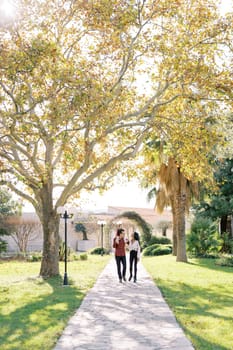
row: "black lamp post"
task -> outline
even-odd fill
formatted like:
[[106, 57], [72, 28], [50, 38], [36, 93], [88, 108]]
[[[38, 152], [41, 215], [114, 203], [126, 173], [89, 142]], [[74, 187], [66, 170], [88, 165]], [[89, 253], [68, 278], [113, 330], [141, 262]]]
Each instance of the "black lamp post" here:
[[65, 269], [64, 276], [63, 285], [68, 285], [67, 267], [67, 219], [69, 219], [73, 217], [73, 214], [68, 214], [67, 211], [66, 209], [64, 214], [60, 214], [60, 218], [64, 219], [65, 221]]
[[98, 220], [98, 225], [100, 225], [101, 229], [101, 256], [103, 256], [103, 248], [104, 250], [103, 245], [103, 235], [104, 225], [107, 223], [103, 220], [99, 221]]

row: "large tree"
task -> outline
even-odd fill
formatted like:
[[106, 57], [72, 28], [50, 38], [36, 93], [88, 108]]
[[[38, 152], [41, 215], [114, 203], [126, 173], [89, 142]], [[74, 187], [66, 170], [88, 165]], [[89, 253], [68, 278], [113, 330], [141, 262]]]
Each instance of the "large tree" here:
[[[120, 162], [134, 156], [151, 128], [171, 134], [176, 124], [182, 125], [185, 120], [190, 120], [190, 129], [194, 119], [205, 119], [208, 107], [213, 107], [214, 101], [208, 101], [208, 84], [211, 80], [214, 88], [216, 76], [222, 73], [223, 67], [219, 68], [214, 64], [222, 49], [216, 46], [221, 39], [227, 40], [229, 21], [218, 18], [215, 2], [211, 0], [181, 1], [129, 0], [96, 0], [90, 1], [58, 0], [36, 1], [23, 0], [15, 2], [18, 6], [18, 16], [13, 23], [1, 20], [0, 39], [0, 155], [2, 174], [2, 183], [6, 183], [10, 188], [33, 205], [41, 221], [44, 235], [43, 257], [40, 274], [44, 276], [59, 274], [58, 261], [59, 238], [58, 233], [59, 218], [57, 208], [64, 205], [71, 196], [78, 195], [82, 189], [91, 189], [105, 185], [108, 178], [116, 172]], [[200, 113], [184, 114], [182, 121], [179, 111], [174, 109], [174, 102], [205, 100], [205, 105], [198, 104]]]

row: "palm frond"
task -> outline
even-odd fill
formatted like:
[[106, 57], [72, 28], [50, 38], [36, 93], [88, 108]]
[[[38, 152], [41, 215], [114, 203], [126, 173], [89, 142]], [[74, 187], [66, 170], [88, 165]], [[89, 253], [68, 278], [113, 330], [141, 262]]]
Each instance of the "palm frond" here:
[[150, 202], [151, 200], [156, 198], [157, 191], [156, 187], [152, 188], [147, 194], [147, 201]]
[[169, 206], [170, 204], [169, 196], [167, 194], [164, 188], [161, 187], [157, 192], [155, 207], [158, 212], [158, 213], [162, 213], [165, 207]]

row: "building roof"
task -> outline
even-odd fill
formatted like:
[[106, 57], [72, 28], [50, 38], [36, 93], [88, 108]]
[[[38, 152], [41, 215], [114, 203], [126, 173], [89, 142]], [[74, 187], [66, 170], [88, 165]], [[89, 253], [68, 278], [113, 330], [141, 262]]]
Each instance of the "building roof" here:
[[[112, 206], [108, 206], [107, 210], [105, 210], [101, 212], [95, 212], [87, 214], [86, 215], [90, 215], [97, 218], [97, 219], [106, 220], [106, 221], [111, 220], [115, 217], [119, 216], [125, 212], [135, 212], [139, 215], [148, 223], [154, 227], [161, 221], [168, 221], [172, 222], [172, 215], [171, 210], [167, 209], [164, 210], [161, 214], [156, 211], [156, 210], [148, 208], [136, 208], [132, 207]], [[23, 213], [23, 218], [27, 220], [28, 218], [36, 220], [34, 221], [39, 221], [39, 219], [36, 213]], [[80, 221], [80, 216], [79, 214], [78, 219], [74, 220], [75, 221]], [[84, 220], [84, 217], [82, 217], [82, 220]]]
[[156, 210], [148, 208], [139, 208], [129, 207], [113, 206], [109, 206], [108, 209], [108, 213], [113, 216], [117, 216], [125, 212], [133, 211], [140, 215], [144, 220], [153, 226], [154, 226], [159, 223], [157, 222], [164, 221], [172, 221], [172, 215], [171, 210], [167, 209], [164, 210], [161, 214], [156, 211]]

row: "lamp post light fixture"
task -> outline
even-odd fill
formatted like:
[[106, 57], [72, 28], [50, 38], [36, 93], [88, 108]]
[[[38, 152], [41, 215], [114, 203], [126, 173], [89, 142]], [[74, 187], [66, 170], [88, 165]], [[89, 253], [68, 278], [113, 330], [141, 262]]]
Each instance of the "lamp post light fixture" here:
[[103, 256], [103, 249], [104, 251], [103, 244], [103, 234], [104, 226], [106, 223], [107, 222], [103, 220], [99, 220], [97, 223], [99, 226], [100, 224], [101, 230], [101, 256]]
[[118, 227], [119, 228], [121, 228], [122, 224], [122, 221], [120, 220], [118, 221], [113, 221], [112, 223]]
[[64, 214], [60, 213], [60, 218], [64, 219], [65, 225], [65, 269], [64, 276], [63, 285], [68, 285], [67, 267], [67, 220], [73, 217], [73, 214], [69, 214], [68, 215], [67, 210], [65, 210]]
[[117, 221], [117, 223], [116, 223], [118, 226], [118, 228], [121, 228], [122, 224], [122, 221]]

